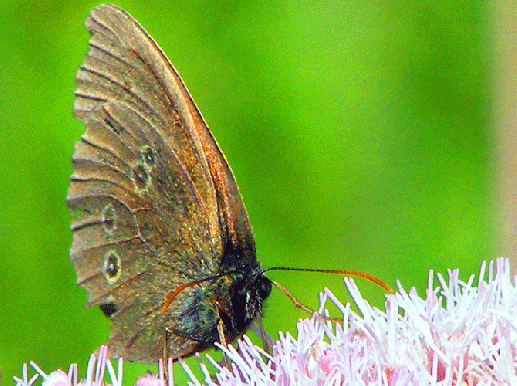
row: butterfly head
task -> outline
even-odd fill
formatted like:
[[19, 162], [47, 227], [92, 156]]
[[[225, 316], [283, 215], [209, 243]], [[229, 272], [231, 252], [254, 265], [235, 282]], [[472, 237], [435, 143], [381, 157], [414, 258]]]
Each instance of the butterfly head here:
[[232, 318], [232, 325], [235, 332], [239, 335], [247, 329], [255, 317], [262, 314], [263, 302], [270, 294], [272, 286], [271, 281], [259, 271], [250, 275], [237, 272], [231, 275], [232, 283], [230, 287], [230, 306]]

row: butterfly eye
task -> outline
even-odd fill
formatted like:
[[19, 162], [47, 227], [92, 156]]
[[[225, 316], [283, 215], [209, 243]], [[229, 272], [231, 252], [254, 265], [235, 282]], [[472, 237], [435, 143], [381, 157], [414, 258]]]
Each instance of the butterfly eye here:
[[261, 275], [257, 278], [256, 285], [257, 293], [260, 298], [265, 299], [269, 296], [271, 291], [272, 287], [271, 281], [266, 277], [262, 275]]
[[103, 269], [104, 275], [109, 284], [115, 284], [118, 280], [120, 276], [121, 266], [120, 261], [120, 257], [114, 250], [110, 250], [105, 254], [104, 259], [104, 265]]

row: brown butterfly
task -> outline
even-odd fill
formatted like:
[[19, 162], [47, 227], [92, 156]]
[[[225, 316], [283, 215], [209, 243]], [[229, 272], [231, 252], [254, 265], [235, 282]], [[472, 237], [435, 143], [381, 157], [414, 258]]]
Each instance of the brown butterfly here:
[[[187, 356], [224, 339], [229, 342], [244, 332], [256, 316], [261, 313], [263, 301], [270, 293], [271, 281], [263, 275], [255, 255], [255, 246], [247, 213], [230, 167], [179, 75], [157, 44], [127, 12], [113, 5], [105, 4], [93, 9], [84, 24], [90, 32], [89, 49], [77, 73], [74, 112], [88, 127], [76, 146], [72, 160], [74, 169], [67, 197], [68, 206], [76, 216], [71, 225], [74, 235], [70, 253], [77, 275], [77, 283], [88, 290], [88, 306], [99, 305], [105, 315], [111, 318], [110, 348], [111, 356], [146, 362], [155, 361], [163, 356], [164, 348], [168, 357], [177, 358]], [[164, 307], [164, 303], [178, 287], [170, 304]]]
[[256, 259], [255, 246], [247, 213], [230, 167], [178, 74], [157, 44], [127, 12], [113, 5], [105, 4], [94, 9], [84, 23], [92, 35], [83, 65], [78, 68], [74, 112], [88, 127], [77, 144], [72, 158], [74, 169], [67, 197], [68, 206], [75, 216], [71, 226], [74, 234], [70, 255], [77, 274], [77, 283], [88, 291], [87, 306], [98, 305], [111, 320], [109, 347], [111, 356], [149, 363], [165, 357], [175, 359], [191, 355], [219, 342], [225, 344], [242, 334], [262, 311], [263, 302], [269, 295], [273, 283], [299, 307], [314, 312], [300, 303], [282, 286], [263, 275], [268, 270], [297, 270], [362, 276], [388, 289], [380, 280], [363, 272], [344, 270], [324, 270], [278, 267], [262, 269]]

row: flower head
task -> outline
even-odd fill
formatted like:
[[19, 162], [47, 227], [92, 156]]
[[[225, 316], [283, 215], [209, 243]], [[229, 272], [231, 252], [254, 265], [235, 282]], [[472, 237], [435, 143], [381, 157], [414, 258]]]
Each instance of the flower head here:
[[[223, 366], [207, 355], [207, 360], [217, 373], [213, 377], [198, 353], [196, 354], [207, 385], [384, 385], [388, 386], [409, 385], [421, 386], [430, 385], [517, 385], [517, 287], [517, 276], [511, 279], [508, 259], [501, 259], [487, 265], [483, 262], [477, 284], [473, 274], [466, 283], [459, 280], [457, 270], [448, 272], [448, 281], [440, 274], [436, 275], [439, 285], [435, 287], [433, 271], [429, 275], [429, 282], [425, 299], [420, 298], [414, 289], [406, 292], [398, 282], [398, 293], [387, 295], [385, 312], [370, 306], [360, 294], [353, 280], [345, 278], [345, 283], [360, 311], [360, 315], [352, 311], [349, 304], [344, 305], [327, 289], [322, 293], [320, 311], [311, 318], [299, 320], [297, 337], [280, 333], [270, 355], [254, 344], [245, 336], [237, 342], [237, 346], [220, 347], [229, 361], [230, 367]], [[88, 366], [87, 378], [79, 384], [100, 386], [105, 368], [109, 372], [113, 386], [122, 385], [121, 361], [117, 377], [110, 362], [106, 360], [107, 348], [102, 348], [96, 361], [93, 355]], [[47, 375], [31, 362], [38, 374], [29, 380], [25, 365], [23, 379], [14, 378], [18, 386], [31, 386], [39, 375], [47, 386], [77, 385], [77, 366], [72, 365], [68, 374], [60, 370]], [[342, 314], [343, 323], [333, 323], [325, 319], [325, 304], [329, 301], [336, 305]], [[159, 376], [143, 376], [138, 382], [140, 386], [161, 386], [165, 384], [162, 367]], [[182, 360], [179, 361], [195, 385], [201, 384]]]
[[495, 264], [490, 261], [486, 280], [486, 264], [483, 263], [476, 287], [473, 274], [466, 283], [458, 279], [459, 270], [448, 271], [449, 281], [437, 273], [439, 286], [434, 287], [434, 274], [430, 272], [426, 299], [420, 298], [414, 289], [406, 292], [398, 282], [398, 292], [387, 296], [385, 311], [373, 308], [362, 297], [352, 279], [344, 280], [362, 315], [355, 314], [348, 305], [344, 305], [326, 288], [321, 296], [321, 307], [319, 313], [324, 315], [324, 307], [327, 301], [334, 303], [343, 314], [343, 325], [327, 322], [319, 315], [299, 321], [297, 338], [281, 333], [270, 357], [245, 337], [239, 343], [237, 350], [230, 346], [221, 348], [232, 364], [231, 370], [214, 364], [218, 370], [215, 383], [207, 375], [205, 382], [210, 385], [392, 385], [517, 385], [517, 277], [511, 282], [508, 259], [498, 259]]
[[98, 352], [98, 357], [92, 354], [88, 363], [86, 375], [86, 379], [82, 380], [78, 383], [78, 369], [77, 364], [72, 364], [67, 373], [60, 369], [51, 373], [48, 375], [33, 362], [30, 362], [31, 366], [36, 370], [36, 374], [29, 379], [28, 376], [27, 365], [23, 364], [23, 378], [14, 377], [17, 386], [32, 386], [37, 379], [41, 377], [43, 386], [104, 386], [103, 380], [105, 371], [109, 374], [112, 386], [122, 386], [122, 360], [119, 359], [117, 375], [111, 363], [107, 358], [108, 350], [107, 346], [101, 346]]

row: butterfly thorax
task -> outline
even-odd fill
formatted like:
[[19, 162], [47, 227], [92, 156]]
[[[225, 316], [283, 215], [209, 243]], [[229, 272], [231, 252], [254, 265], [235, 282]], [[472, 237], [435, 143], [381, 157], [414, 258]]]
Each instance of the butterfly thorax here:
[[271, 289], [271, 281], [258, 271], [243, 270], [239, 271], [233, 271], [223, 276], [189, 288], [184, 291], [189, 294], [184, 294], [180, 303], [175, 306], [179, 308], [178, 319], [170, 324], [169, 331], [178, 338], [182, 337], [187, 340], [199, 342], [196, 351], [221, 341], [217, 325], [222, 322], [226, 342], [230, 342], [244, 333], [257, 315], [261, 314], [264, 300], [269, 296]]

